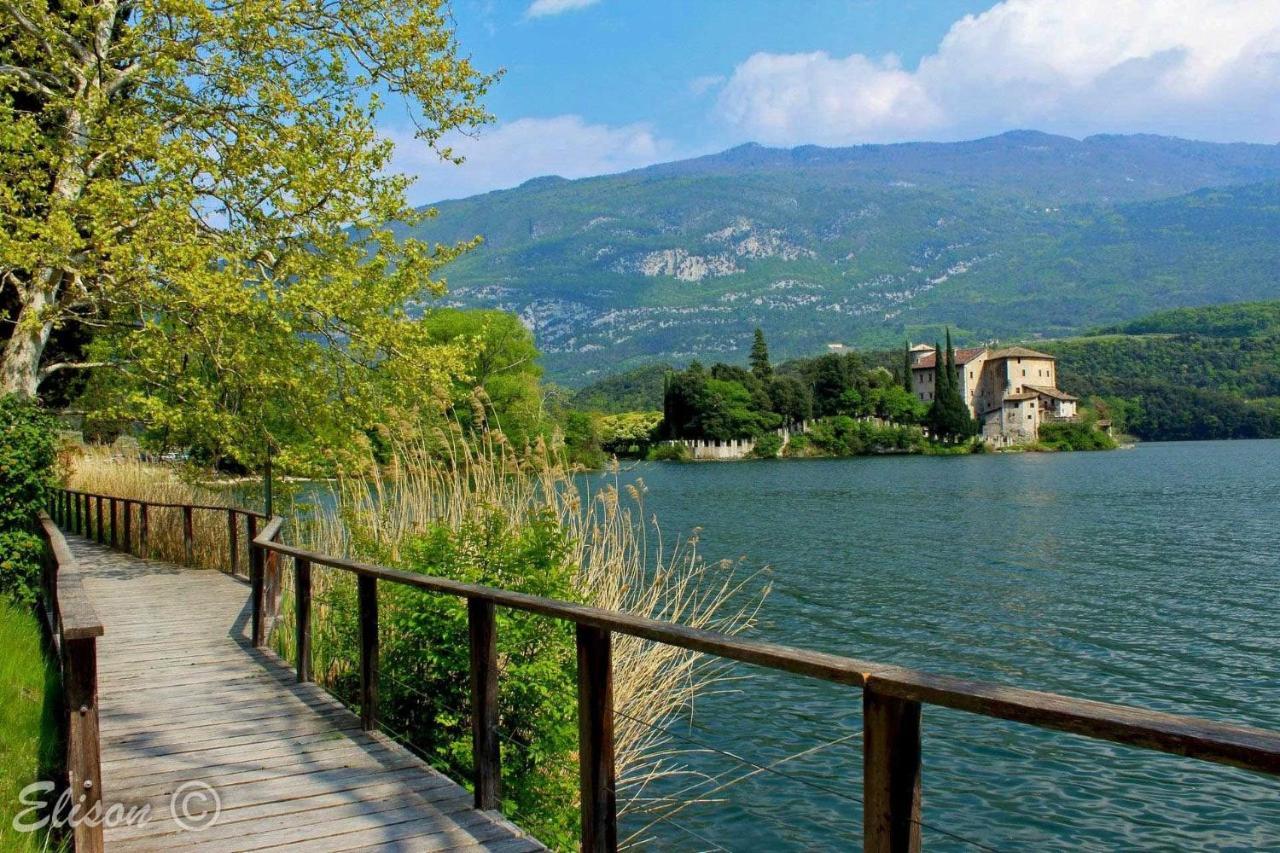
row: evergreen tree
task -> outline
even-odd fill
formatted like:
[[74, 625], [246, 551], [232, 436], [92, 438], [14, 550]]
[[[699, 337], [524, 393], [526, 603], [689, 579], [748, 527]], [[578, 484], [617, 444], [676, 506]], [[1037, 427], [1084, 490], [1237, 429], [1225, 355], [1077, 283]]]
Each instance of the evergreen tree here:
[[757, 327], [754, 332], [754, 338], [749, 359], [752, 373], [759, 379], [766, 382], [771, 378], [773, 371], [770, 363], [767, 345], [762, 329]]
[[903, 358], [902, 375], [901, 380], [904, 390], [909, 393], [913, 393], [910, 344], [909, 340], [904, 342]]

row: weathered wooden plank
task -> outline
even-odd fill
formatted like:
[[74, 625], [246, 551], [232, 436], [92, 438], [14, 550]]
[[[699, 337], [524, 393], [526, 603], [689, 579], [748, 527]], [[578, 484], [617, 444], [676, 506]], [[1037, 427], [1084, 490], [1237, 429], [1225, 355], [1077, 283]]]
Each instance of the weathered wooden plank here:
[[[88, 592], [112, 628], [100, 645], [102, 773], [111, 802], [151, 805], [157, 821], [144, 826], [109, 829], [105, 837], [111, 850], [257, 849], [276, 842], [308, 848], [338, 837], [358, 846], [384, 834], [414, 838], [413, 849], [438, 849], [446, 837], [466, 846], [513, 840], [542, 849], [495, 816], [472, 810], [470, 793], [436, 773], [400, 745], [375, 731], [363, 732], [360, 718], [313, 683], [299, 683], [293, 666], [268, 649], [255, 649], [232, 629], [246, 612], [247, 586], [226, 575], [141, 560], [76, 541], [85, 552]], [[169, 814], [168, 797], [184, 783], [197, 779], [215, 785], [225, 809], [217, 824], [203, 834], [187, 832]]]

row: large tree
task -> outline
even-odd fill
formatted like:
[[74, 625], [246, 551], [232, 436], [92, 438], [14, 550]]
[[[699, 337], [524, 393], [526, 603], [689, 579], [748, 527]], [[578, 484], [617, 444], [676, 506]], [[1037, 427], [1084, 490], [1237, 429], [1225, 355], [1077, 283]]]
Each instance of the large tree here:
[[[410, 319], [413, 307], [443, 287], [433, 274], [465, 246], [434, 247], [392, 237], [384, 223], [414, 219], [403, 198], [408, 179], [388, 171], [392, 145], [375, 131], [380, 103], [390, 96], [416, 122], [416, 143], [457, 160], [441, 140], [450, 131], [469, 131], [488, 119], [479, 100], [493, 80], [459, 54], [443, 0], [265, 0], [253, 3], [206, 0], [90, 0], [70, 4], [36, 0], [0, 0], [0, 255], [0, 281], [8, 314], [0, 363], [0, 391], [34, 395], [51, 375], [91, 365], [106, 365], [113, 373], [100, 388], [129, 414], [175, 432], [215, 434], [241, 457], [250, 442], [280, 443], [279, 433], [305, 424], [365, 416], [374, 398], [411, 406], [450, 382], [461, 367], [458, 348], [436, 343]], [[53, 333], [72, 322], [97, 330], [87, 362], [49, 361], [45, 351]]]

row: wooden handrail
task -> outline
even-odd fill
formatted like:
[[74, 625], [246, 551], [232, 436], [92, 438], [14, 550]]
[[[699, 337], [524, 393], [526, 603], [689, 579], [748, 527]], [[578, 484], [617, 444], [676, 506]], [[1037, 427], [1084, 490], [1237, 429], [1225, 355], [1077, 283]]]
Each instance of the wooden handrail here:
[[[376, 726], [377, 680], [377, 583], [386, 582], [465, 599], [470, 604], [476, 804], [490, 809], [498, 799], [499, 745], [491, 730], [495, 693], [493, 607], [505, 607], [574, 623], [578, 632], [580, 753], [582, 794], [584, 850], [616, 849], [610, 637], [615, 633], [864, 690], [864, 848], [868, 850], [915, 850], [920, 844], [920, 713], [922, 705], [933, 705], [1280, 776], [1280, 732], [935, 674], [919, 670], [753, 640], [586, 605], [421, 574], [319, 553], [278, 542], [284, 520], [275, 516], [257, 533], [258, 512], [251, 514], [250, 532], [254, 643], [266, 643], [265, 602], [261, 580], [270, 557], [291, 557], [307, 588], [298, 594], [298, 607], [309, 609], [311, 567], [322, 566], [356, 574], [360, 588], [362, 718], [366, 727]], [[310, 661], [298, 660], [299, 678], [310, 678]]]
[[[102, 791], [97, 681], [96, 639], [104, 634], [104, 628], [83, 586], [80, 569], [61, 532], [50, 516], [41, 510], [37, 518], [49, 550], [44, 576], [46, 613], [62, 676], [64, 716], [65, 763], [70, 797], [79, 814], [94, 815], [101, 812]], [[96, 853], [103, 850], [103, 829], [101, 820], [81, 820], [73, 823], [74, 851]], [[55, 500], [53, 510], [58, 513], [59, 507]]]

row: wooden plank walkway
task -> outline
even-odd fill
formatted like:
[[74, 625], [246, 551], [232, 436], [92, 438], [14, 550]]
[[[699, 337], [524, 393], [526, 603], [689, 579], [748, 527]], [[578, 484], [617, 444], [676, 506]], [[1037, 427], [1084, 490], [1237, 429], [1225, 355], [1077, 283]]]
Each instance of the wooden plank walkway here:
[[[304, 849], [308, 851], [385, 850], [492, 850], [516, 853], [546, 849], [498, 814], [474, 810], [471, 795], [383, 734], [361, 732], [359, 719], [316, 685], [298, 684], [292, 667], [272, 653], [253, 649], [248, 640], [248, 585], [227, 575], [139, 559], [72, 535], [67, 541], [82, 565], [86, 590], [106, 628], [98, 646], [104, 804], [149, 805], [151, 817], [144, 825], [106, 828], [105, 840], [108, 851]], [[207, 786], [221, 799], [216, 821], [207, 826], [212, 799]], [[171, 809], [176, 791], [189, 809]]]

